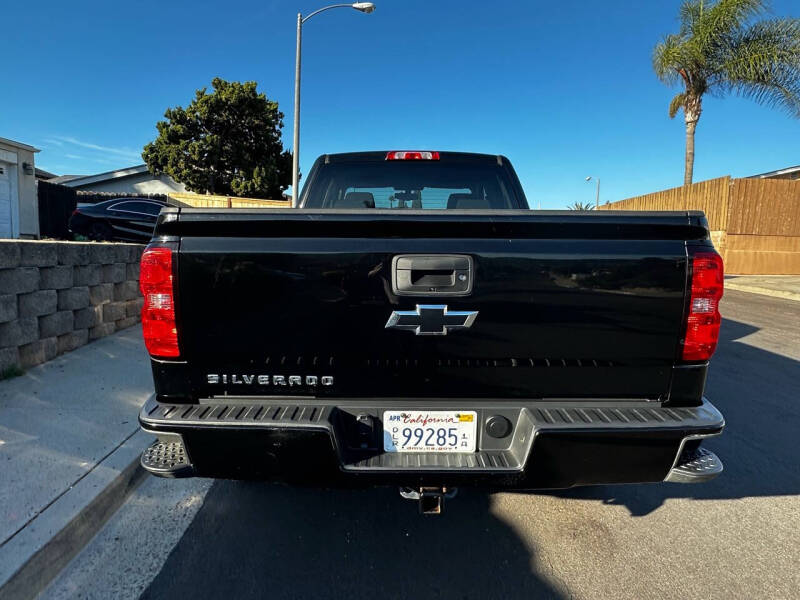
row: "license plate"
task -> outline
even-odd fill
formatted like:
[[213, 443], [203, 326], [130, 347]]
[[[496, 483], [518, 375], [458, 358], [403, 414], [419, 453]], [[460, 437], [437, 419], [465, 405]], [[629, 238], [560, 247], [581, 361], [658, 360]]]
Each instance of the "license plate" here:
[[475, 451], [476, 447], [477, 415], [475, 411], [428, 411], [407, 410], [403, 411], [385, 411], [383, 414], [384, 452], [459, 452], [470, 453]]

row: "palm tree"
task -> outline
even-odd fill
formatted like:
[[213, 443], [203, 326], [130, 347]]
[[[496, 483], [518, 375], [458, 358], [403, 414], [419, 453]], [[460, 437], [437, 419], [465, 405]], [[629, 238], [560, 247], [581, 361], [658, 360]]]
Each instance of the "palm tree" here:
[[800, 18], [764, 18], [768, 0], [683, 0], [679, 10], [680, 28], [678, 33], [667, 35], [653, 50], [653, 65], [656, 75], [667, 85], [680, 85], [682, 89], [669, 103], [669, 115], [671, 119], [682, 109], [685, 117], [686, 145], [684, 185], [691, 184], [693, 175], [695, 130], [702, 111], [702, 102], [704, 94], [721, 95], [731, 93], [751, 98], [760, 103], [785, 109], [794, 116], [800, 117]]
[[594, 210], [594, 204], [591, 203], [575, 202], [567, 206], [568, 210], [585, 211]]

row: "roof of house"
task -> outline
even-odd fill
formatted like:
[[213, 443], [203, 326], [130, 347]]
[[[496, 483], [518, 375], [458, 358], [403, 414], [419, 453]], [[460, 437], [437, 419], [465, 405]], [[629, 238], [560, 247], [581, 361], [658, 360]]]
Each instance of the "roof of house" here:
[[61, 183], [70, 187], [79, 187], [100, 182], [121, 178], [148, 172], [147, 165], [143, 164], [127, 168], [110, 171], [94, 175], [75, 176], [70, 179], [55, 183]]
[[38, 179], [50, 180], [57, 177], [55, 174], [36, 167], [35, 170], [35, 177]]
[[64, 184], [64, 183], [72, 180], [82, 178], [87, 176], [84, 175], [62, 175], [46, 180], [50, 183], [59, 184]]
[[800, 165], [781, 169], [764, 173], [751, 176], [748, 178], [768, 178], [775, 177], [797, 172], [800, 172]]
[[21, 149], [36, 153], [41, 151], [39, 149], [29, 145], [19, 142], [5, 138], [0, 137], [0, 143], [11, 146]]

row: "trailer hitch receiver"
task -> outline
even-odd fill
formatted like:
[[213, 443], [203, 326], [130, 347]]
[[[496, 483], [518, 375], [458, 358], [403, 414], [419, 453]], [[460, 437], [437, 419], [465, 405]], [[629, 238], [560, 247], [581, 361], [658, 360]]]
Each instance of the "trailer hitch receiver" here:
[[437, 515], [442, 514], [445, 498], [453, 498], [457, 494], [458, 488], [452, 488], [432, 486], [423, 486], [418, 488], [404, 487], [399, 488], [400, 494], [403, 498], [411, 500], [417, 500], [420, 514], [431, 515]]

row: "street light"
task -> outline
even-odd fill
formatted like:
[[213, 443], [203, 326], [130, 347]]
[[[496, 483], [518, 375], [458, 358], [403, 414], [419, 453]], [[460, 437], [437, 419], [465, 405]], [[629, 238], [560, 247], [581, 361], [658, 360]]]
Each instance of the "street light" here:
[[302, 27], [305, 22], [314, 16], [324, 11], [336, 8], [351, 8], [367, 14], [372, 13], [375, 9], [375, 4], [371, 2], [357, 2], [353, 3], [337, 4], [327, 6], [317, 10], [304, 17], [298, 12], [297, 19], [296, 54], [295, 83], [294, 117], [293, 159], [292, 170], [292, 204], [296, 209], [299, 199], [299, 143], [300, 85], [301, 63], [301, 49]]
[[599, 209], [599, 203], [600, 183], [600, 179], [596, 177], [591, 176], [587, 176], [585, 179], [586, 182], [590, 182], [593, 178], [596, 182], [596, 209], [600, 210]]

